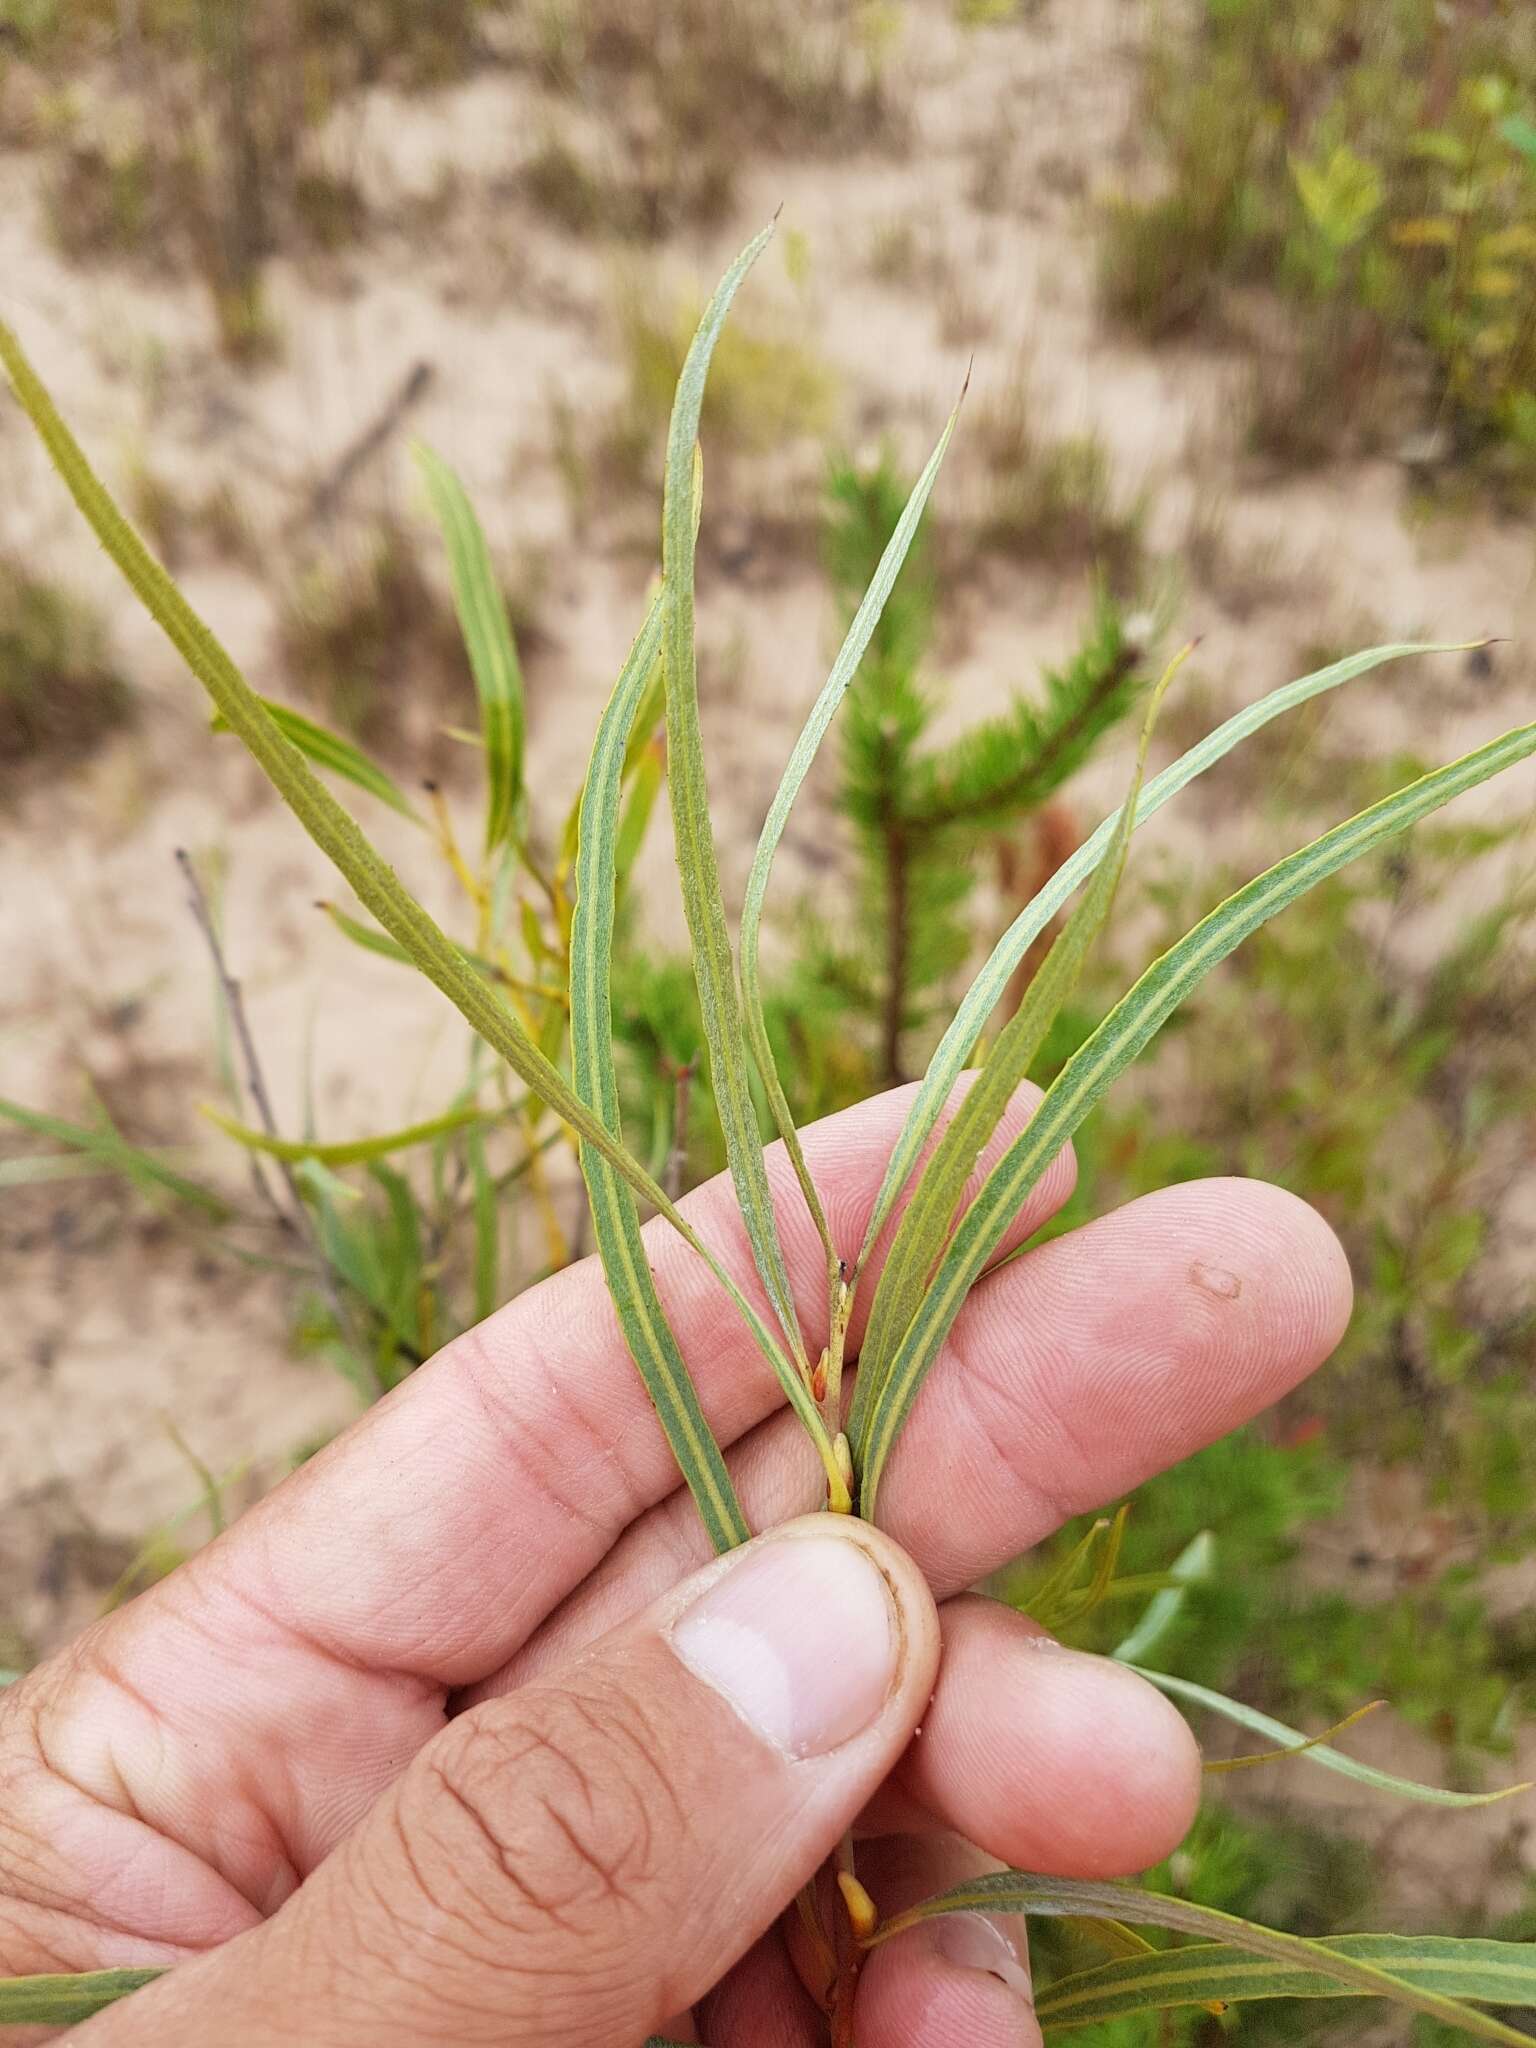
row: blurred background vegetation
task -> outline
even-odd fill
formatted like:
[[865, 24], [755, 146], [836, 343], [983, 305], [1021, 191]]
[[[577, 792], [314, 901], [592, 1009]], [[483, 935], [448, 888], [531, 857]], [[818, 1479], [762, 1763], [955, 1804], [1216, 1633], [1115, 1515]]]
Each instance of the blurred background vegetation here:
[[[660, 441], [678, 363], [718, 255], [785, 201], [773, 275], [722, 341], [705, 413], [704, 682], [722, 866], [737, 889], [783, 754], [968, 361], [975, 369], [957, 449], [783, 863], [771, 1014], [797, 1113], [810, 1119], [919, 1072], [968, 969], [1115, 798], [1137, 699], [1174, 644], [1204, 636], [1157, 741], [1174, 749], [1259, 692], [1370, 640], [1423, 633], [1499, 644], [1382, 672], [1254, 740], [1137, 842], [1115, 937], [1040, 1065], [1048, 1077], [1148, 952], [1271, 857], [1530, 706], [1536, 467], [1536, 16], [1522, 0], [870, 0], [357, 0], [0, 0], [0, 293], [136, 520], [273, 698], [326, 728], [328, 759], [475, 956], [553, 1052], [563, 1046], [570, 809], [601, 700], [638, 617], [656, 548]], [[0, 1000], [0, 1226], [10, 1323], [0, 1382], [22, 1425], [0, 1471], [0, 1663], [18, 1668], [159, 1571], [460, 1328], [585, 1248], [579, 1194], [562, 1134], [453, 1037], [435, 1002], [327, 886], [101, 571], [0, 404], [0, 892], [12, 985]], [[1536, 1296], [1536, 882], [1529, 775], [1314, 895], [1239, 953], [1082, 1137], [1080, 1188], [1057, 1231], [1173, 1179], [1261, 1173], [1317, 1203], [1349, 1247], [1360, 1303], [1339, 1358], [1274, 1414], [1138, 1494], [1120, 1570], [1156, 1575], [1205, 1530], [1212, 1560], [1157, 1649], [1163, 1668], [1314, 1730], [1387, 1698], [1341, 1745], [1386, 1767], [1470, 1790], [1525, 1776], [1536, 1753]], [[1397, 1807], [1294, 1762], [1217, 1780], [1195, 1836], [1157, 1881], [1304, 1933], [1382, 1924], [1536, 1935], [1528, 1801], [1451, 1814]], [[668, 869], [660, 737], [644, 731], [629, 759], [616, 1020], [629, 1143], [675, 1189], [721, 1164]], [[475, 698], [408, 442], [419, 433], [461, 469], [487, 525], [524, 674], [530, 859], [492, 885], [477, 868]], [[1288, 2006], [1169, 2018], [1159, 2041], [1438, 2040], [1432, 2026]], [[1002, 1583], [1026, 1602], [1086, 1533], [1078, 1526]], [[1107, 1649], [1136, 1617], [1112, 1598], [1074, 1630]], [[1246, 1740], [1202, 1720], [1213, 1757]]]

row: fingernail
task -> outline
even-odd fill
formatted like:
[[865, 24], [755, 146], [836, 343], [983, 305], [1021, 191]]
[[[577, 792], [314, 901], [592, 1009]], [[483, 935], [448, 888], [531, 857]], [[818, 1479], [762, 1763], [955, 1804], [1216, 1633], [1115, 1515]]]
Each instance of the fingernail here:
[[863, 1731], [879, 1714], [896, 1681], [900, 1640], [896, 1610], [884, 1577], [866, 1551], [854, 1540], [814, 1536], [774, 1539], [748, 1552], [687, 1609], [671, 1631], [676, 1654], [700, 1678], [720, 1693], [768, 1743], [794, 1759], [825, 1755]]
[[1031, 1976], [1025, 1961], [1009, 1936], [993, 1921], [975, 1912], [942, 1917], [933, 1924], [933, 1940], [938, 1953], [951, 1965], [982, 1971], [997, 1977], [1025, 2000], [1032, 2000]]

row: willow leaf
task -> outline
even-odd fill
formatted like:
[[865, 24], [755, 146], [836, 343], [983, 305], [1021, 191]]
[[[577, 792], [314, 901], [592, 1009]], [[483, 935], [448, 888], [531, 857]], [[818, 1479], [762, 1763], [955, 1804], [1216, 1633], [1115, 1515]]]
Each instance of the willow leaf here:
[[[1361, 1987], [1323, 1978], [1315, 1972], [1253, 1955], [1228, 1942], [1201, 1942], [1187, 1947], [1150, 1951], [1062, 1977], [1036, 1995], [1036, 2013], [1042, 2025], [1061, 2029], [1187, 2005], [1223, 2004], [1284, 1997], [1313, 1998], [1369, 1995]], [[1416, 1991], [1507, 2007], [1536, 2007], [1536, 1946], [1522, 1943], [1440, 1937], [1360, 1934], [1320, 1939], [1313, 1946], [1340, 1958], [1378, 1968]]]
[[230, 1215], [229, 1204], [216, 1193], [175, 1170], [155, 1154], [130, 1143], [111, 1127], [82, 1125], [0, 1098], [0, 1119], [66, 1146], [70, 1154], [90, 1162], [99, 1170], [121, 1175], [150, 1195], [168, 1195], [218, 1220]]
[[[934, 1052], [887, 1165], [859, 1255], [857, 1271], [863, 1267], [973, 1051], [1014, 972], [1031, 945], [1107, 853], [1119, 814], [1111, 814], [1014, 919], [981, 969]], [[1227, 720], [1148, 783], [1138, 802], [1135, 824], [1138, 828], [1192, 781], [1248, 737], [1279, 716], [1390, 661], [1417, 655], [1464, 651], [1468, 643], [1392, 643], [1356, 654], [1276, 689]]]
[[[623, 763], [629, 735], [660, 645], [663, 604], [655, 600], [599, 722], [580, 801], [570, 946], [570, 1025], [573, 1080], [578, 1093], [617, 1140], [621, 1136], [619, 1090], [613, 1056], [611, 969]], [[584, 1144], [580, 1154], [598, 1253], [623, 1334], [672, 1451], [717, 1551], [748, 1541], [751, 1533], [657, 1292], [645, 1252], [633, 1193], [601, 1154]]]
[[747, 1043], [711, 825], [698, 702], [695, 636], [695, 457], [701, 406], [710, 359], [733, 297], [772, 234], [771, 227], [760, 233], [730, 266], [707, 307], [680, 372], [668, 436], [663, 511], [663, 576], [666, 589], [664, 656], [669, 781], [677, 856], [713, 1089], [729, 1166], [758, 1271], [796, 1363], [808, 1372], [803, 1341], [773, 1210], [751, 1082]]
[[[1446, 2022], [1482, 2039], [1528, 2048], [1530, 2037], [1461, 2002], [1461, 1998], [1429, 1984], [1416, 1984], [1373, 1961], [1341, 1951], [1339, 1944], [1314, 1941], [1264, 1928], [1212, 1908], [1116, 1882], [1062, 1880], [1009, 1871], [968, 1881], [881, 1924], [869, 1945], [877, 1945], [932, 1917], [959, 1912], [1011, 1912], [1052, 1917], [1098, 1915], [1137, 1925], [1157, 1926], [1225, 1945], [1269, 1965], [1361, 1995], [1378, 1996]], [[1223, 1996], [1214, 1986], [1201, 1993], [1200, 2003]], [[1464, 1995], [1479, 1995], [1464, 1986]]]
[[957, 403], [899, 518], [822, 689], [803, 726], [763, 826], [746, 887], [740, 925], [740, 959], [742, 994], [749, 1038], [775, 1124], [784, 1143], [831, 1264], [837, 1266], [838, 1253], [804, 1156], [793, 1118], [779, 1078], [766, 1023], [760, 976], [760, 934], [763, 911], [772, 865], [791, 810], [828, 729], [860, 665], [915, 536], [960, 414]]
[[620, 889], [625, 886], [644, 842], [665, 775], [665, 753], [660, 743], [652, 739], [641, 751], [628, 781], [618, 829], [616, 853], [617, 882]]
[[[282, 733], [312, 762], [368, 792], [417, 824], [425, 822], [395, 781], [355, 744], [287, 705], [268, 697], [261, 700]], [[211, 725], [216, 732], [233, 730], [222, 716], [216, 716]]]
[[1137, 1624], [1115, 1649], [1113, 1655], [1121, 1661], [1133, 1663], [1148, 1654], [1163, 1637], [1183, 1606], [1188, 1585], [1207, 1579], [1211, 1574], [1215, 1556], [1215, 1540], [1210, 1531], [1200, 1531], [1185, 1547], [1169, 1568], [1169, 1577], [1178, 1583], [1155, 1593]]
[[89, 1973], [45, 1975], [0, 1979], [0, 2026], [37, 2025], [59, 2027], [73, 2026], [163, 1974], [159, 1967], [106, 1969]]
[[486, 852], [491, 853], [515, 836], [522, 799], [525, 726], [524, 688], [512, 627], [483, 530], [458, 476], [434, 451], [418, 443], [413, 450], [445, 542], [455, 603], [478, 696], [487, 773]]
[[1108, 918], [1121, 878], [1158, 708], [1183, 656], [1170, 665], [1147, 707], [1131, 780], [1104, 860], [993, 1045], [981, 1068], [942, 1135], [909, 1200], [881, 1272], [860, 1353], [859, 1375], [849, 1422], [850, 1442], [860, 1443], [896, 1349], [909, 1326], [938, 1261], [971, 1174], [1080, 977], [1089, 950]]
[[301, 752], [287, 739], [216, 637], [147, 549], [97, 477], [9, 327], [0, 320], [0, 356], [22, 405], [67, 487], [109, 556], [311, 837], [413, 964], [447, 996], [475, 1031], [573, 1130], [607, 1158], [645, 1201], [662, 1213], [727, 1286], [743, 1313], [752, 1314], [738, 1291], [659, 1185], [609, 1134], [496, 995], [466, 962], [463, 953], [403, 886], [351, 817], [311, 771]]
[[1432, 1786], [1379, 1770], [1323, 1743], [1311, 1742], [1305, 1735], [1254, 1708], [1191, 1681], [1145, 1667], [1124, 1654], [1124, 1645], [1113, 1654], [1174, 1700], [1203, 1708], [1341, 1775], [1417, 1803], [1456, 1808], [1486, 1806], [1532, 1788], [1524, 1783], [1486, 1793], [1464, 1793]]
[[872, 1406], [864, 1439], [853, 1443], [865, 1515], [872, 1519], [881, 1474], [902, 1423], [964, 1300], [1047, 1165], [1108, 1088], [1212, 968], [1264, 923], [1341, 867], [1399, 834], [1455, 797], [1536, 752], [1536, 723], [1520, 727], [1392, 794], [1288, 856], [1227, 899], [1151, 965], [1064, 1066], [1023, 1133], [1009, 1146], [962, 1219]]
[[438, 1117], [368, 1138], [328, 1143], [303, 1140], [286, 1140], [250, 1126], [211, 1105], [205, 1105], [201, 1113], [246, 1149], [292, 1164], [311, 1160], [333, 1169], [368, 1163], [464, 1129], [480, 1130], [503, 1119], [507, 1112], [487, 1113], [471, 1107], [456, 1109]]

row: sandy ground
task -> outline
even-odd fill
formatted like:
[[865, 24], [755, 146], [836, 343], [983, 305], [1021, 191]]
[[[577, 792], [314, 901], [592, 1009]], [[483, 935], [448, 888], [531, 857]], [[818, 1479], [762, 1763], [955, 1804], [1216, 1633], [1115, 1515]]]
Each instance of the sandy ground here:
[[[1146, 497], [1149, 546], [1175, 562], [1195, 524], [1220, 526], [1218, 560], [1179, 578], [1171, 636], [1201, 633], [1200, 682], [1218, 714], [1298, 672], [1303, 649], [1405, 635], [1508, 636], [1485, 680], [1448, 661], [1362, 684], [1327, 714], [1332, 735], [1446, 757], [1511, 722], [1530, 701], [1534, 555], [1528, 527], [1481, 518], [1416, 526], [1400, 466], [1383, 460], [1272, 483], [1249, 474], [1233, 447], [1237, 365], [1208, 348], [1146, 353], [1106, 331], [1094, 306], [1091, 206], [1112, 184], [1134, 180], [1132, 10], [1108, 0], [1054, 0], [1012, 25], [969, 34], [922, 0], [892, 61], [911, 126], [894, 154], [748, 166], [730, 223], [660, 247], [645, 275], [696, 291], [782, 202], [783, 230], [744, 303], [804, 337], [836, 371], [839, 433], [858, 449], [891, 435], [915, 459], [932, 440], [974, 356], [968, 428], [1025, 378], [1044, 430], [1103, 434], [1123, 498]], [[243, 377], [221, 363], [201, 288], [63, 264], [45, 238], [30, 156], [0, 156], [0, 298], [106, 475], [121, 483], [144, 450], [179, 489], [229, 484], [281, 574], [383, 510], [422, 521], [402, 435], [359, 475], [342, 523], [317, 530], [304, 511], [313, 485], [421, 359], [435, 374], [408, 426], [460, 467], [499, 549], [543, 564], [538, 650], [529, 663], [535, 784], [554, 818], [574, 791], [600, 703], [640, 613], [656, 507], [601, 503], [578, 542], [555, 456], [554, 398], [593, 428], [622, 390], [615, 299], [635, 260], [555, 231], [507, 187], [542, 122], [560, 113], [523, 74], [495, 70], [427, 98], [375, 93], [350, 115], [345, 142], [383, 223], [326, 271], [274, 266], [282, 359]], [[105, 568], [11, 407], [0, 405], [0, 542], [100, 596], [144, 715], [79, 772], [6, 790], [0, 812], [0, 1091], [71, 1115], [94, 1084], [138, 1136], [229, 1167], [194, 1112], [214, 1091], [209, 974], [172, 863], [177, 845], [226, 862], [228, 941], [283, 1117], [296, 1117], [309, 1058], [323, 1135], [349, 1135], [431, 1110], [461, 1049], [453, 1021], [431, 992], [337, 939], [311, 907], [328, 886], [322, 862], [229, 742], [211, 737], [196, 689]], [[195, 1499], [196, 1483], [163, 1417], [215, 1472], [246, 1465], [235, 1499], [279, 1473], [294, 1445], [344, 1421], [353, 1396], [289, 1350], [286, 1283], [211, 1257], [186, 1231], [95, 1183], [7, 1193], [0, 1235], [7, 1312], [0, 1353], [0, 1629], [40, 1651], [88, 1615], [154, 1523]], [[808, 443], [770, 464], [710, 469], [729, 505], [701, 589], [706, 705], [727, 888], [739, 890], [756, 825], [827, 655], [832, 623], [815, 565], [774, 543], [774, 510], [815, 486], [821, 455]], [[989, 704], [1071, 646], [1087, 594], [1082, 572], [992, 557], [946, 601], [943, 651], [956, 708]], [[281, 695], [271, 595], [194, 540], [182, 579], [254, 679]], [[906, 218], [941, 278], [883, 284], [871, 272], [877, 236]], [[791, 898], [828, 840], [816, 792], [786, 845], [780, 885]], [[983, 464], [963, 433], [938, 503], [958, 518], [978, 499]], [[1183, 854], [1205, 850], [1215, 815], [1205, 801], [1155, 831]], [[451, 173], [456, 201], [430, 234], [391, 225]], [[369, 816], [418, 884], [439, 887], [407, 831]], [[1220, 829], [1246, 854], [1271, 845], [1263, 819], [1226, 811]], [[1088, 779], [1085, 809], [1111, 799], [1120, 769], [1105, 760]], [[1530, 770], [1506, 779], [1491, 803], [1530, 806]], [[1494, 1863], [1510, 1827], [1501, 1813], [1478, 1836]], [[1435, 1857], [1394, 1814], [1405, 1861]], [[666, 846], [650, 848], [652, 900], [666, 883]]]

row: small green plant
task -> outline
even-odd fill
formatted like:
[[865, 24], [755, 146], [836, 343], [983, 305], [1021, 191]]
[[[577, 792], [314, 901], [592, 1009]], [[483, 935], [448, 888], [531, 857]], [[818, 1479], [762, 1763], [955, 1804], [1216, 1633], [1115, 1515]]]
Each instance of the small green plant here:
[[58, 585], [39, 580], [13, 564], [0, 559], [0, 766], [15, 768], [33, 761], [78, 759], [130, 716], [133, 697], [110, 656], [104, 626], [88, 602]]
[[[462, 643], [448, 606], [425, 573], [415, 539], [401, 523], [392, 520], [355, 538], [338, 557], [313, 563], [286, 594], [279, 626], [285, 663], [304, 697], [346, 733], [374, 746], [396, 743], [425, 709], [440, 723], [461, 717], [469, 702]], [[418, 730], [410, 735], [420, 748], [432, 737]]]
[[[1020, 693], [1006, 712], [973, 725], [942, 747], [931, 737], [941, 695], [925, 673], [934, 627], [934, 581], [926, 538], [920, 531], [873, 634], [845, 720], [839, 805], [854, 830], [859, 914], [855, 919], [808, 916], [803, 927], [812, 936], [806, 974], [870, 1029], [872, 1070], [887, 1084], [906, 1078], [906, 1045], [928, 1023], [973, 947], [971, 907], [980, 868], [997, 864], [1006, 887], [1034, 865], [1025, 849], [1050, 827], [1043, 815], [1052, 798], [1128, 715], [1146, 687], [1145, 649], [1136, 644], [1113, 600], [1101, 594], [1079, 650], [1061, 669], [1046, 673], [1038, 696]], [[827, 572], [846, 619], [851, 619], [899, 522], [907, 490], [889, 457], [863, 470], [842, 460], [832, 468], [823, 549]]]
[[[1110, 310], [1155, 338], [1220, 313], [1227, 286], [1271, 283], [1296, 305], [1295, 336], [1265, 368], [1285, 388], [1267, 416], [1321, 407], [1331, 446], [1412, 433], [1429, 448], [1434, 466], [1461, 459], [1523, 484], [1536, 470], [1536, 60], [1522, 11], [1499, 9], [1458, 27], [1430, 5], [1387, 7], [1370, 0], [1308, 0], [1284, 11], [1242, 1], [1204, 7], [1151, 42], [1144, 104], [1166, 185], [1150, 199], [1117, 199], [1106, 214], [1100, 276]], [[1260, 443], [1286, 452], [1274, 425]]]
[[[1209, 972], [1286, 907], [1504, 768], [1536, 754], [1536, 725], [1521, 726], [1389, 793], [1236, 890], [1157, 957], [1064, 1062], [1029, 1125], [1009, 1143], [969, 1203], [968, 1177], [1077, 982], [1111, 905], [1134, 828], [1269, 719], [1412, 649], [1381, 647], [1291, 684], [1239, 713], [1142, 786], [1153, 717], [1178, 660], [1150, 696], [1126, 799], [1018, 915], [960, 1003], [911, 1102], [862, 1241], [841, 1241], [805, 1162], [775, 1056], [758, 952], [771, 867], [795, 799], [871, 644], [955, 428], [952, 418], [903, 509], [794, 750], [757, 844], [734, 948], [720, 891], [696, 688], [694, 565], [702, 493], [698, 435], [709, 363], [735, 294], [769, 238], [765, 231], [730, 266], [683, 360], [667, 437], [660, 578], [598, 727], [572, 833], [569, 896], [546, 874], [548, 907], [563, 939], [540, 991], [548, 1032], [484, 949], [498, 944], [503, 906], [541, 870], [525, 829], [521, 689], [483, 538], [451, 473], [427, 461], [482, 709], [488, 792], [483, 852], [460, 864], [479, 917], [474, 950], [454, 942], [395, 876], [311, 762], [401, 807], [407, 800], [352, 748], [263, 702], [110, 500], [9, 329], [0, 325], [0, 354], [25, 409], [93, 530], [253, 756], [395, 948], [439, 988], [526, 1092], [513, 1099], [531, 1117], [552, 1113], [577, 1134], [593, 1235], [627, 1342], [711, 1539], [725, 1550], [751, 1530], [657, 1293], [639, 1227], [642, 1204], [672, 1224], [725, 1288], [822, 1462], [828, 1511], [879, 1519], [883, 1473], [908, 1413], [964, 1301], [1049, 1161]], [[853, 1989], [866, 1951], [932, 1914], [987, 1908], [1113, 1927], [1110, 1964], [1071, 1969], [1040, 1990], [1041, 2016], [1064, 2025], [1195, 2002], [1335, 1994], [1384, 1998], [1483, 2039], [1516, 2045], [1528, 2037], [1477, 2007], [1536, 2004], [1536, 1968], [1524, 1946], [1389, 1935], [1304, 1940], [1157, 1890], [998, 1873], [882, 1920], [858, 1883], [851, 1839], [837, 1856], [845, 1912], [832, 1925], [810, 1893], [805, 1906], [829, 1961], [825, 1996], [836, 2039], [847, 2040]], [[669, 799], [711, 1090], [730, 1172], [769, 1312], [760, 1315], [625, 1138], [613, 1033], [614, 945], [637, 757], [649, 746], [659, 696], [664, 709]], [[825, 1343], [809, 1338], [791, 1291], [766, 1175], [759, 1094], [786, 1150], [826, 1257]], [[1096, 1532], [1036, 1596], [1049, 1615], [1088, 1614], [1114, 1588], [1123, 1520]], [[146, 1973], [107, 1972], [105, 1978], [0, 1986], [0, 2015], [79, 2010], [136, 1988]], [[952, 1119], [941, 1122], [958, 1080], [1029, 948], [1081, 886], [1079, 901], [990, 1046]], [[907, 1198], [873, 1293], [851, 1404], [843, 1402], [849, 1315], [876, 1240]], [[1120, 1650], [1143, 1669], [1191, 1567], [1184, 1556]], [[402, 1278], [415, 1273], [405, 1217], [384, 1278], [403, 1317]], [[1363, 1767], [1281, 1729], [1265, 1736], [1358, 1776]], [[1127, 1921], [1193, 1937], [1193, 1945], [1152, 1953]], [[1252, 1722], [1250, 1711], [1223, 1700], [1216, 1710]], [[569, 1071], [556, 1061], [568, 1027]]]

